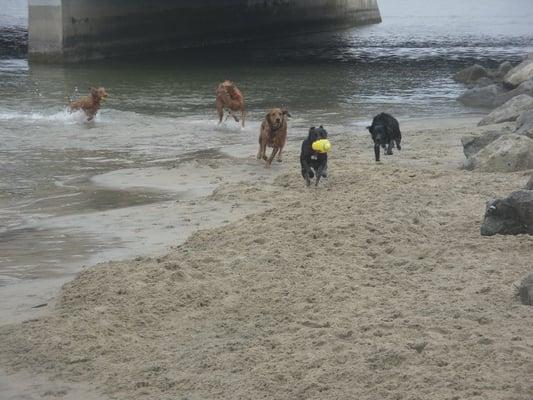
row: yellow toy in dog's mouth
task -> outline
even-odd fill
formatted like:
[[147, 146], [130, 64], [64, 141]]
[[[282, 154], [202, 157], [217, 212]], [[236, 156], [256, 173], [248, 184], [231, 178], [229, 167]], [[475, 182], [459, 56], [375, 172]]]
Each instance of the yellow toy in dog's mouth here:
[[314, 151], [318, 151], [320, 153], [326, 153], [330, 151], [332, 147], [331, 143], [326, 139], [322, 139], [316, 141], [312, 143], [312, 148]]

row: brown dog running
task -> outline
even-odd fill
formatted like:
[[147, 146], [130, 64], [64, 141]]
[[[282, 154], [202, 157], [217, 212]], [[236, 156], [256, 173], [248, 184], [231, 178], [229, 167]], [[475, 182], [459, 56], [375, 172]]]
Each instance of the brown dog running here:
[[[282, 162], [281, 154], [287, 139], [287, 117], [291, 117], [287, 110], [279, 108], [274, 108], [266, 115], [261, 125], [259, 140], [259, 151], [256, 158], [267, 161], [266, 167], [269, 168], [273, 160], [277, 156], [277, 161]], [[273, 148], [272, 154], [267, 159], [266, 152], [267, 146]]]
[[90, 88], [90, 95], [83, 97], [76, 101], [71, 102], [69, 106], [71, 113], [80, 109], [84, 111], [87, 117], [87, 121], [92, 121], [100, 108], [102, 102], [108, 95], [104, 87], [99, 87], [98, 89], [94, 88]]
[[218, 85], [216, 92], [216, 107], [219, 118], [219, 124], [221, 123], [224, 115], [224, 109], [228, 109], [230, 115], [234, 118], [236, 122], [239, 122], [239, 118], [233, 113], [239, 111], [241, 112], [241, 122], [243, 129], [245, 124], [245, 109], [244, 98], [241, 92], [234, 83], [228, 80], [226, 80]]

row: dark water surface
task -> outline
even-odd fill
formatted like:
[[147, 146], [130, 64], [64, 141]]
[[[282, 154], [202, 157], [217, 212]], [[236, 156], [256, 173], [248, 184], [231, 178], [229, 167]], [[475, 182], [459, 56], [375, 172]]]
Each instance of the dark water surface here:
[[[292, 111], [291, 140], [301, 137], [311, 124], [334, 125], [340, 134], [355, 132], [378, 112], [389, 111], [402, 119], [467, 114], [480, 111], [464, 107], [455, 100], [464, 87], [452, 81], [451, 76], [458, 69], [475, 61], [491, 66], [505, 60], [518, 62], [524, 54], [533, 50], [533, 0], [452, 0], [448, 1], [390, 0], [380, 2], [384, 23], [333, 33], [328, 33], [160, 55], [150, 55], [70, 66], [29, 65], [24, 52], [27, 17], [26, 2], [19, 0], [3, 0], [0, 15], [0, 246], [0, 281], [19, 278], [26, 264], [37, 269], [41, 259], [61, 264], [61, 245], [57, 244], [47, 253], [42, 233], [31, 240], [31, 232], [48, 218], [114, 209], [168, 199], [168, 194], [125, 194], [119, 191], [96, 189], [88, 183], [91, 176], [119, 169], [174, 164], [189, 153], [232, 148], [240, 144], [244, 150], [255, 146], [260, 120], [268, 108], [283, 104]], [[250, 121], [243, 131], [230, 122], [221, 129], [215, 126], [214, 87], [225, 77], [236, 81], [246, 95]], [[81, 116], [68, 114], [65, 107], [69, 97], [85, 94], [90, 85], [105, 85], [111, 96], [94, 124], [84, 124]], [[40, 241], [33, 262], [20, 255], [32, 240]], [[58, 242], [52, 233], [50, 241]]]

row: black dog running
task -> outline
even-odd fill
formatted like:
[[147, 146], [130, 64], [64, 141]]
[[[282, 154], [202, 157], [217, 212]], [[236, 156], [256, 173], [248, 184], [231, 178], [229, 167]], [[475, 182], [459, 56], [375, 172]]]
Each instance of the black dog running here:
[[300, 158], [302, 171], [302, 175], [308, 187], [316, 174], [316, 181], [315, 185], [318, 185], [321, 177], [327, 178], [327, 160], [328, 158], [327, 153], [321, 153], [313, 150], [312, 145], [316, 140], [327, 139], [328, 133], [321, 125], [319, 128], [311, 127], [309, 131], [308, 138], [302, 142]]

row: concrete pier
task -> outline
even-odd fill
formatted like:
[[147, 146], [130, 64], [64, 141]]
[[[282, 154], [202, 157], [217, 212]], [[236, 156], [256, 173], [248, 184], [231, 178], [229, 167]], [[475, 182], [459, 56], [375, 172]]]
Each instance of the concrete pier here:
[[381, 21], [377, 0], [149, 0], [29, 0], [29, 56], [32, 61], [55, 62], [71, 62], [125, 55], [235, 42], [257, 38], [289, 35], [295, 33], [310, 32], [349, 27], [362, 24], [377, 23]]

